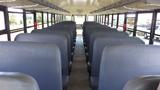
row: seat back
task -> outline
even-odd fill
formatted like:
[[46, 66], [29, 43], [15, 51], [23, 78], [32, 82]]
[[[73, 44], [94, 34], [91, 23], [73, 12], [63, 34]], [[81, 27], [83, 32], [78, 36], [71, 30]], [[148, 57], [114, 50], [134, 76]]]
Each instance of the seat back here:
[[158, 75], [152, 75], [154, 76], [150, 75], [144, 75], [146, 76], [141, 76], [128, 81], [126, 85], [124, 86], [123, 90], [159, 90], [156, 88], [158, 88], [160, 81], [160, 76]]
[[40, 90], [62, 90], [62, 81], [61, 62], [60, 52], [59, 48], [55, 45], [51, 44], [38, 43], [20, 42], [0, 42], [0, 51], [1, 49], [0, 56], [1, 57], [0, 64], [0, 71], [5, 72], [18, 72], [26, 74], [32, 76], [36, 79], [40, 87]]
[[116, 32], [96, 32], [98, 33], [94, 32], [96, 33], [92, 33], [89, 38], [87, 45], [89, 54], [89, 61], [92, 60], [92, 56], [91, 58], [93, 50], [93, 45], [96, 38], [116, 38], [114, 39], [118, 38], [116, 39], [121, 38], [129, 38], [128, 34], [124, 33]]
[[20, 73], [12, 72], [0, 72], [0, 89], [3, 90], [39, 90], [39, 87], [35, 79], [32, 77], [28, 75]]
[[17, 38], [16, 36], [15, 41], [22, 42], [33, 42], [46, 43], [55, 44], [60, 48], [61, 54], [61, 59], [63, 75], [64, 75], [68, 76], [69, 72], [68, 67], [69, 69], [69, 59], [68, 52], [67, 39], [66, 37], [61, 35], [45, 34], [46, 33], [42, 34], [42, 33], [40, 34], [21, 34], [17, 35]]
[[124, 37], [120, 38], [112, 37], [112, 38], [98, 37], [100, 38], [96, 38], [93, 45], [93, 52], [89, 52], [92, 53], [91, 56], [91, 61], [90, 59], [91, 65], [91, 76], [95, 77], [99, 77], [100, 66], [102, 53], [104, 48], [106, 47], [110, 48], [109, 47], [115, 46], [126, 45], [134, 45], [139, 44], [143, 44], [145, 43], [141, 40], [137, 38], [122, 38]]
[[71, 36], [66, 32], [60, 31], [56, 31], [52, 30], [54, 31], [50, 30], [46, 29], [48, 30], [33, 30], [32, 33], [37, 34], [35, 33], [39, 33], [43, 34], [41, 33], [45, 34], [43, 33], [47, 34], [51, 34], [55, 35], [66, 36], [67, 38], [68, 43], [68, 47], [69, 53], [68, 52], [69, 56], [69, 60], [71, 60], [72, 47], [72, 43]]
[[99, 80], [99, 89], [97, 90], [122, 90], [127, 81], [139, 76], [146, 75], [159, 75], [160, 73], [160, 62], [159, 58], [160, 48], [159, 46], [155, 46], [137, 45], [125, 45], [121, 46], [117, 46], [109, 48], [107, 47], [104, 49], [102, 57], [100, 73]]

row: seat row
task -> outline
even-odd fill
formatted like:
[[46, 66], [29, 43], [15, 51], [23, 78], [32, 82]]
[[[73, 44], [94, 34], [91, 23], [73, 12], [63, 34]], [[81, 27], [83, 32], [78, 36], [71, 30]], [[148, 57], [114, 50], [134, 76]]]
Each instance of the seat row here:
[[138, 38], [134, 37], [130, 37], [127, 33], [123, 32], [119, 32], [118, 30], [105, 26], [95, 22], [85, 22], [83, 26], [83, 36], [86, 55], [86, 60], [88, 67], [88, 71], [90, 75], [90, 79], [92, 90], [122, 90], [125, 84], [129, 80], [142, 75], [155, 75], [160, 74], [160, 71], [157, 69], [160, 69], [160, 61], [158, 61], [159, 56], [158, 58], [157, 54], [152, 54], [155, 53], [160, 53], [160, 47], [156, 46], [149, 46], [145, 45], [143, 41]]
[[33, 30], [32, 33], [28, 34], [20, 34], [16, 37], [14, 42], [0, 42], [0, 51], [1, 49], [0, 56], [1, 57], [0, 64], [0, 71], [7, 72], [18, 72], [30, 75], [31, 76], [36, 79], [40, 87], [40, 90], [63, 90], [67, 89], [70, 73], [72, 61], [76, 35], [76, 26], [75, 22], [69, 21], [64, 21], [66, 22], [61, 22], [47, 28], [40, 30]]
[[[14, 72], [1, 72], [0, 75], [0, 89], [3, 90], [40, 90], [39, 86], [35, 79], [31, 76], [25, 74]], [[160, 83], [159, 85], [160, 80], [160, 76], [158, 75], [151, 75], [153, 76], [149, 75], [151, 76], [144, 76], [138, 77], [132, 80], [128, 81], [126, 85], [124, 86], [123, 90], [160, 90]], [[53, 89], [56, 90], [58, 89]]]

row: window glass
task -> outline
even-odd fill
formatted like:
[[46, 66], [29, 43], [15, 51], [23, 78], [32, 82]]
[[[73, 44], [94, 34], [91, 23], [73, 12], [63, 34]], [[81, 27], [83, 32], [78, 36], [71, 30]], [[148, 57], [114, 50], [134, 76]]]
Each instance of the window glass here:
[[36, 18], [38, 25], [37, 29], [42, 29], [42, 13], [36, 13]]
[[7, 34], [2, 34], [4, 35], [0, 35], [0, 41], [8, 41], [8, 37]]
[[88, 16], [88, 21], [94, 21], [94, 16]]
[[156, 27], [155, 34], [160, 35], [160, 13], [158, 13], [157, 16]]
[[112, 15], [109, 15], [109, 25], [111, 28], [112, 19]]
[[85, 20], [85, 16], [75, 16], [75, 20], [76, 24], [83, 24]]
[[8, 11], [11, 12], [23, 12], [23, 10], [21, 9], [9, 8], [8, 7]]
[[102, 24], [104, 24], [105, 20], [105, 15], [103, 15]]
[[27, 26], [33, 26], [34, 24], [34, 18], [33, 14], [26, 14], [27, 22]]
[[117, 15], [114, 15], [113, 18], [113, 28], [116, 28], [117, 24]]
[[119, 31], [123, 31], [124, 20], [125, 16], [124, 14], [120, 14], [119, 16], [119, 20], [118, 29]]
[[150, 32], [151, 25], [152, 19], [152, 13], [148, 13], [144, 14], [138, 14], [138, 22], [137, 29], [141, 31], [145, 31], [148, 32], [149, 31]]
[[100, 16], [98, 16], [98, 22], [100, 22]]
[[154, 41], [154, 45], [160, 45], [160, 13], [157, 14], [156, 26], [154, 38], [155, 40]]
[[103, 22], [103, 15], [100, 16], [101, 21], [100, 19], [101, 23], [100, 21], [101, 25]]
[[51, 26], [51, 14], [49, 14], [49, 26]]
[[47, 22], [47, 13], [43, 13], [43, 14], [44, 19], [43, 17], [44, 21], [45, 25]]
[[52, 20], [54, 25], [54, 15], [52, 15]]
[[4, 12], [2, 11], [0, 11], [0, 20], [1, 18], [0, 23], [0, 30], [4, 30], [5, 28], [5, 23], [4, 16]]
[[137, 30], [137, 34], [136, 32], [137, 36], [138, 37], [145, 41], [147, 45], [148, 43], [149, 45], [149, 40], [151, 28], [152, 19], [152, 15], [154, 14], [150, 13], [142, 13], [138, 14], [138, 19]]
[[106, 16], [105, 20], [106, 18], [106, 26], [108, 23], [108, 16]]
[[40, 13], [36, 13], [36, 17], [37, 21], [38, 24], [42, 24], [42, 14]]
[[55, 22], [58, 23], [58, 16], [59, 15], [55, 14]]
[[47, 13], [43, 13], [44, 26], [45, 27], [47, 27]]
[[133, 31], [135, 18], [135, 14], [127, 14], [127, 23], [126, 21], [127, 25], [126, 23], [127, 31], [127, 32], [132, 38], [133, 34]]
[[23, 28], [23, 14], [19, 13], [9, 13], [9, 18], [10, 28], [11, 30], [21, 28]]
[[103, 21], [103, 16], [101, 14], [100, 16], [100, 21], [101, 25]]
[[135, 19], [135, 14], [128, 14], [127, 17], [127, 27], [128, 29], [133, 31]]

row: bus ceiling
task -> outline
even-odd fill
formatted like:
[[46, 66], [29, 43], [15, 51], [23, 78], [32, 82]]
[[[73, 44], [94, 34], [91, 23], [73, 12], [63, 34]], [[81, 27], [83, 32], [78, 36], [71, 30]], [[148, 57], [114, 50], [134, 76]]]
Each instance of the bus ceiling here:
[[0, 5], [1, 5], [14, 8], [19, 8], [28, 10], [32, 10], [57, 13], [62, 14], [79, 15], [99, 14], [104, 14], [119, 13], [130, 12], [143, 11], [147, 11], [156, 9], [160, 9], [160, 0], [0, 0]]

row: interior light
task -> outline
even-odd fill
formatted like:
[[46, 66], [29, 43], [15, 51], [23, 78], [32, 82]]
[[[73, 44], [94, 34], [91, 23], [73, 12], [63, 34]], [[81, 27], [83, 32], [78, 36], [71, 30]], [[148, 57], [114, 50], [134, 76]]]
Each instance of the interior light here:
[[88, 1], [86, 0], [73, 0], [73, 2], [74, 4], [85, 3]]
[[144, 10], [148, 10], [149, 9], [144, 9], [132, 8], [125, 6], [122, 7], [129, 10], [137, 10], [135, 11], [139, 10], [144, 11]]
[[15, 2], [17, 0], [0, 0], [0, 3], [12, 2]]
[[36, 8], [36, 10], [47, 10], [51, 9], [47, 7], [45, 8]]
[[153, 6], [160, 6], [159, 4], [148, 4], [146, 5]]
[[36, 4], [32, 5], [28, 5], [18, 6], [13, 6], [10, 8], [29, 8], [38, 6], [40, 4]]

